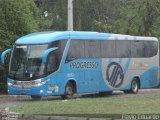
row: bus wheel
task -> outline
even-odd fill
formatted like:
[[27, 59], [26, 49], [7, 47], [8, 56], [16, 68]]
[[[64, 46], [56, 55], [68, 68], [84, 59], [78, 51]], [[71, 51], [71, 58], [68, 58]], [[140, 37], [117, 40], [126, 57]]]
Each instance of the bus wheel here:
[[32, 100], [41, 100], [41, 96], [31, 96]]
[[131, 93], [137, 94], [139, 89], [139, 83], [137, 79], [135, 78], [134, 78], [131, 85], [131, 91], [130, 89]]
[[102, 97], [109, 96], [107, 95], [112, 95], [113, 91], [109, 91], [105, 92], [99, 92], [99, 96]]
[[130, 90], [124, 90], [124, 93], [127, 94], [131, 92]]
[[73, 97], [74, 91], [74, 87], [72, 83], [70, 82], [68, 82], [65, 88], [65, 92], [63, 96], [61, 97], [64, 99], [72, 99]]

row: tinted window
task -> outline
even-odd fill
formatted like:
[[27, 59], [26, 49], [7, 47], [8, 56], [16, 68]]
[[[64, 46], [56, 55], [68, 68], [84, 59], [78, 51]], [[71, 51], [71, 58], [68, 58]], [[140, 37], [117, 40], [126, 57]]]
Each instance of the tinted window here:
[[84, 58], [85, 56], [85, 41], [83, 40], [72, 40], [70, 46], [68, 53], [68, 55], [67, 59], [69, 60], [77, 58]]
[[45, 71], [46, 74], [49, 74], [56, 71], [57, 70], [58, 70], [62, 56], [67, 42], [67, 40], [62, 40], [60, 41], [56, 41], [50, 44], [50, 48], [57, 47], [58, 47], [58, 49], [54, 51], [53, 51], [50, 53], [49, 53], [46, 66]]
[[156, 55], [158, 51], [158, 43], [155, 41], [144, 41], [144, 46], [145, 50], [144, 48], [145, 52], [144, 50], [145, 57], [151, 57]]
[[70, 46], [68, 53], [67, 60], [72, 60], [78, 58], [97, 58], [101, 57], [100, 41], [92, 40], [72, 40]]
[[140, 57], [144, 57], [144, 46], [143, 41], [139, 41], [137, 40], [135, 41], [131, 41], [131, 54], [133, 58]]
[[106, 40], [102, 41], [101, 42], [101, 57], [104, 58], [112, 58], [116, 57], [115, 45], [115, 41], [114, 40], [110, 40], [104, 41]]
[[58, 50], [54, 51], [49, 54], [46, 66], [46, 72], [48, 73], [56, 71], [58, 69], [60, 62], [59, 55], [58, 54]]
[[116, 45], [116, 57], [119, 58], [126, 58], [131, 57], [131, 42], [127, 40], [117, 40], [115, 41]]
[[67, 41], [68, 40], [63, 40], [59, 41], [56, 41], [52, 42], [49, 46], [49, 48], [58, 47], [58, 51], [60, 55], [62, 55], [64, 51]]
[[85, 57], [90, 58], [100, 58], [101, 56], [100, 45], [100, 41], [98, 40], [86, 40], [85, 43]]
[[131, 54], [133, 58], [144, 57], [152, 57], [156, 55], [158, 51], [158, 42], [154, 41], [145, 41], [135, 40], [137, 41], [132, 41], [131, 44]]
[[77, 58], [132, 58], [130, 57], [135, 58], [141, 57], [139, 58], [146, 57], [151, 57], [156, 55], [158, 50], [158, 42], [154, 41], [144, 41], [136, 40], [132, 41], [128, 40], [72, 40], [71, 43], [69, 50], [67, 59], [71, 60]]

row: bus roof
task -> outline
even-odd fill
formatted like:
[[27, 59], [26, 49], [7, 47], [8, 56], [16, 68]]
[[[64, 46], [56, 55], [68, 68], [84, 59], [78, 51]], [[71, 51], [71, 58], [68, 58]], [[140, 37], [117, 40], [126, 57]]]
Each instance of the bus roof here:
[[48, 32], [38, 32], [29, 34], [22, 37], [15, 41], [17, 42], [14, 43], [19, 44], [43, 44], [48, 43], [59, 40], [66, 39], [84, 39], [93, 40], [97, 39], [98, 40], [117, 39], [122, 39], [135, 40], [139, 39], [150, 40], [156, 40], [157, 42], [157, 39], [153, 37], [146, 37], [134, 36], [118, 34], [107, 33], [91, 32], [75, 31], [64, 31], [58, 32], [50, 31]]

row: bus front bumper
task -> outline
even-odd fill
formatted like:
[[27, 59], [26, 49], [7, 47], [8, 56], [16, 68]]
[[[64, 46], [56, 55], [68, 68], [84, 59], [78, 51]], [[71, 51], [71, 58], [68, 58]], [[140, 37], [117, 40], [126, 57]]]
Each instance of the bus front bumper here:
[[11, 95], [22, 95], [37, 96], [49, 96], [56, 95], [60, 95], [59, 91], [59, 87], [55, 85], [53, 86], [52, 87], [46, 84], [43, 84], [43, 85], [35, 87], [29, 88], [18, 88], [11, 85], [8, 85], [8, 94]]

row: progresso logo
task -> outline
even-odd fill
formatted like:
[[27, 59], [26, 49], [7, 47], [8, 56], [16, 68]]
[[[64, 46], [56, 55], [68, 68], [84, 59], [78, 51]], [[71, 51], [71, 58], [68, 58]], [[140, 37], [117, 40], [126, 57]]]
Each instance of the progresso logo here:
[[113, 88], [117, 88], [121, 86], [123, 82], [124, 77], [124, 73], [122, 68], [117, 62], [113, 62], [111, 63], [107, 66], [106, 75], [107, 80], [110, 86], [115, 87]]

